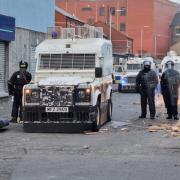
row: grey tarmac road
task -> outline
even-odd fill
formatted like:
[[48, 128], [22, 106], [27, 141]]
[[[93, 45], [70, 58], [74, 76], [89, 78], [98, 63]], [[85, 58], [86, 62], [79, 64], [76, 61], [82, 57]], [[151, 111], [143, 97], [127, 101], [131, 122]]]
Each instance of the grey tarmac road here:
[[[24, 133], [21, 124], [13, 124], [6, 130], [0, 132], [0, 180], [86, 180], [170, 180], [180, 180], [180, 139], [172, 137], [168, 132], [160, 132], [150, 133], [144, 128], [150, 124], [155, 124], [159, 122], [165, 122], [164, 108], [158, 106], [156, 120], [152, 121], [148, 119], [138, 120], [139, 112], [140, 114], [139, 94], [113, 93], [113, 122], [107, 124], [101, 128], [101, 131], [95, 134], [57, 134]], [[127, 127], [129, 131], [124, 131], [120, 128], [113, 128], [111, 124], [115, 122], [131, 122], [132, 124]], [[11, 103], [4, 103], [0, 116], [5, 116], [10, 112], [8, 109]]]

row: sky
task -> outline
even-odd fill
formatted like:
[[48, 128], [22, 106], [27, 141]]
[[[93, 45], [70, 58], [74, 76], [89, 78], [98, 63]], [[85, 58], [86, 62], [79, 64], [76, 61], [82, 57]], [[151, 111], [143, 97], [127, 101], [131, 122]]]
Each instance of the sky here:
[[180, 0], [169, 0], [171, 1], [180, 3]]

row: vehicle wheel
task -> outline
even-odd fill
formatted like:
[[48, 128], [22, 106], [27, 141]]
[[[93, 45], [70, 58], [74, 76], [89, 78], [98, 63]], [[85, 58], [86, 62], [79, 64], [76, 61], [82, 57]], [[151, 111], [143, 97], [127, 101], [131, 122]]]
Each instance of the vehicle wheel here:
[[101, 113], [100, 106], [99, 102], [96, 106], [96, 110], [95, 121], [93, 122], [92, 131], [95, 132], [99, 131], [100, 126], [101, 122], [100, 124], [101, 118]]
[[108, 101], [108, 107], [107, 118], [107, 122], [110, 122], [112, 119], [112, 100], [110, 96], [110, 99]]
[[122, 85], [120, 83], [118, 87], [118, 92], [121, 92], [122, 90]]

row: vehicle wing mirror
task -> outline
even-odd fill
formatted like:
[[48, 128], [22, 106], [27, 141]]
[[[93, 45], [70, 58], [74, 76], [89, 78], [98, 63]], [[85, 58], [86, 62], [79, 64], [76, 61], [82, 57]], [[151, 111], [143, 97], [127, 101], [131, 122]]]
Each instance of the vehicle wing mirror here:
[[101, 78], [102, 76], [102, 67], [96, 67], [95, 70], [95, 77], [97, 78]]

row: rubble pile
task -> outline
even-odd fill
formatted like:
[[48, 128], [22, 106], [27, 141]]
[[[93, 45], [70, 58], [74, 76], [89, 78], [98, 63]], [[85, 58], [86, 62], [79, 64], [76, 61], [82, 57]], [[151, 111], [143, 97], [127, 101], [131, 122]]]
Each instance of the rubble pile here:
[[147, 130], [150, 132], [167, 131], [168, 132], [174, 137], [180, 137], [180, 121], [175, 124], [169, 123], [162, 123], [154, 125], [149, 125], [151, 126], [147, 127]]

